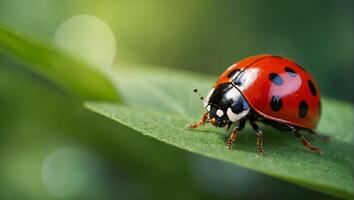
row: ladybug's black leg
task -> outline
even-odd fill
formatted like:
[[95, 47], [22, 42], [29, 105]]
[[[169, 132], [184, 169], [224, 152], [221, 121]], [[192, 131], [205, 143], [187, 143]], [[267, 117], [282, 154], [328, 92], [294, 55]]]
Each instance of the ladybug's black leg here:
[[256, 142], [257, 147], [257, 151], [259, 155], [264, 155], [265, 152], [262, 145], [262, 136], [263, 134], [261, 130], [257, 124], [254, 122], [256, 121], [250, 120], [250, 123], [253, 129], [256, 133], [258, 137], [257, 138], [257, 144]]
[[331, 141], [331, 137], [329, 136], [324, 135], [320, 134], [314, 130], [308, 129], [308, 132], [313, 135], [320, 139], [321, 139], [328, 142], [329, 141]]
[[232, 124], [232, 122], [231, 122], [226, 125], [226, 129], [228, 132]]
[[187, 124], [186, 128], [197, 128], [204, 125], [208, 117], [208, 112], [205, 112], [202, 116], [201, 118], [197, 123], [188, 125]]
[[237, 137], [238, 132], [242, 130], [244, 128], [245, 124], [245, 119], [242, 119], [237, 126], [238, 127], [235, 127], [233, 131], [228, 140], [227, 145], [228, 149], [231, 149], [233, 144]]
[[296, 136], [296, 137], [300, 138], [301, 141], [305, 147], [312, 151], [316, 153], [321, 153], [321, 150], [319, 148], [312, 145], [298, 130], [294, 129], [293, 131]]

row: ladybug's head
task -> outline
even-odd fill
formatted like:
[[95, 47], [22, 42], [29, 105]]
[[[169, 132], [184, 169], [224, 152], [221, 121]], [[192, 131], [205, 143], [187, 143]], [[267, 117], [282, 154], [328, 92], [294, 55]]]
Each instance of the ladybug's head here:
[[208, 112], [208, 121], [213, 125], [217, 127], [221, 127], [230, 126], [233, 122], [237, 122], [244, 118], [250, 111], [250, 107], [248, 103], [239, 90], [235, 88], [236, 87], [229, 83], [224, 83], [226, 84], [221, 84], [211, 90], [204, 100], [203, 102]]
[[220, 107], [219, 104], [216, 103], [212, 103], [216, 101], [211, 101], [212, 98], [214, 100], [218, 98], [213, 97], [213, 98], [210, 97], [214, 96], [215, 91], [219, 91], [213, 88], [208, 94], [204, 100], [204, 97], [200, 95], [197, 89], [192, 90], [201, 97], [200, 98], [203, 102], [204, 106], [207, 108], [208, 112], [208, 120], [205, 122], [208, 122], [217, 127], [225, 127], [227, 124], [229, 127], [232, 123], [229, 119], [226, 113], [227, 111]]
[[227, 111], [224, 110], [217, 105], [213, 104], [209, 104], [207, 107], [208, 111], [208, 114], [209, 122], [213, 125], [217, 127], [224, 127], [229, 124], [231, 125], [232, 122], [229, 119], [226, 113]]

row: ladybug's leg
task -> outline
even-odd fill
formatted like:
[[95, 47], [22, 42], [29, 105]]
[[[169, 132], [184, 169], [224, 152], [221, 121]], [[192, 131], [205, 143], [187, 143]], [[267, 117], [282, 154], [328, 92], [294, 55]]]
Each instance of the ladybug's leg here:
[[238, 132], [242, 130], [244, 128], [245, 124], [245, 119], [242, 119], [237, 126], [238, 127], [235, 127], [233, 131], [228, 140], [227, 145], [228, 149], [231, 149], [233, 144], [237, 137]]
[[205, 112], [202, 116], [201, 118], [197, 123], [188, 125], [185, 127], [190, 128], [197, 128], [204, 125], [208, 117], [208, 112]]
[[250, 123], [253, 129], [256, 133], [258, 137], [257, 138], [257, 144], [256, 142], [257, 147], [257, 151], [259, 155], [264, 155], [265, 152], [262, 145], [262, 136], [263, 134], [261, 130], [257, 124], [256, 125], [255, 121], [251, 120]]
[[294, 129], [293, 131], [296, 136], [296, 137], [300, 138], [301, 141], [305, 147], [312, 151], [316, 153], [321, 153], [321, 150], [319, 148], [312, 145], [298, 130]]
[[227, 124], [226, 127], [226, 131], [230, 131], [229, 130], [232, 124], [232, 122], [231, 122]]
[[331, 137], [329, 136], [324, 135], [320, 134], [314, 130], [308, 129], [308, 132], [313, 135], [320, 139], [324, 140], [325, 141], [331, 141]]

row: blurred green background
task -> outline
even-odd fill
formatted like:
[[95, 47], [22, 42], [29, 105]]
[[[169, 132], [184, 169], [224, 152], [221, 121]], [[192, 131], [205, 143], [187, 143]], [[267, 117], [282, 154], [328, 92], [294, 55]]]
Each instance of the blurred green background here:
[[[188, 153], [136, 133], [122, 126], [82, 109], [82, 101], [59, 89], [47, 81], [27, 70], [17, 61], [0, 54], [0, 199], [203, 199], [253, 199], [257, 198], [270, 199], [282, 198], [293, 199], [336, 199], [330, 196], [287, 183], [241, 168]], [[95, 16], [107, 23], [115, 38], [114, 65], [121, 63], [134, 63], [176, 68], [218, 76], [228, 66], [241, 58], [255, 54], [266, 53], [278, 54], [295, 60], [313, 74], [318, 83], [323, 95], [347, 101], [353, 101], [352, 76], [353, 72], [352, 59], [352, 0], [346, 0], [306, 0], [292, 1], [270, 0], [265, 1], [257, 0], [213, 1], [209, 0], [175, 1], [149, 0], [145, 1], [51, 0], [0, 0], [0, 24], [8, 26], [41, 39], [51, 41], [58, 35], [58, 29], [64, 21], [71, 17], [82, 14]]]

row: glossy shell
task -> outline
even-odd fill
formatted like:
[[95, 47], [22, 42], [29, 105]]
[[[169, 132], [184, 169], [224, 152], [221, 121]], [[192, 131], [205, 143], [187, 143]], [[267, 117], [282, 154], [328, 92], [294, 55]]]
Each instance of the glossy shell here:
[[223, 83], [232, 82], [236, 88], [240, 91], [253, 109], [262, 116], [267, 119], [300, 127], [310, 129], [316, 129], [320, 116], [320, 94], [316, 83], [312, 76], [301, 67], [294, 62], [286, 58], [270, 55], [258, 55], [244, 59], [229, 67], [220, 77], [216, 82], [214, 88]]

